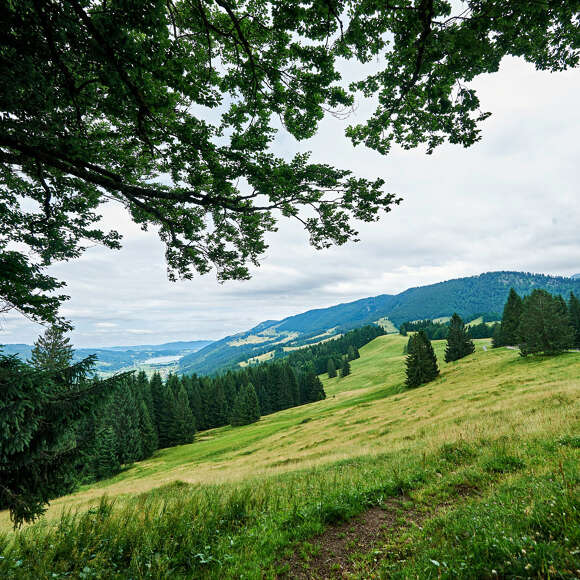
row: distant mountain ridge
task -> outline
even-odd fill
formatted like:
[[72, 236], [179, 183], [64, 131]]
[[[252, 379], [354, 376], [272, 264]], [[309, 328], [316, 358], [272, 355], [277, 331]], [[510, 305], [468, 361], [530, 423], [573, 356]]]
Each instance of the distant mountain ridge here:
[[277, 354], [337, 336], [348, 330], [386, 318], [397, 326], [406, 321], [428, 318], [446, 317], [456, 312], [464, 318], [485, 313], [501, 313], [510, 288], [514, 288], [521, 295], [526, 295], [536, 288], [542, 288], [554, 294], [561, 294], [567, 297], [571, 291], [580, 296], [580, 278], [561, 277], [510, 271], [501, 271], [450, 280], [426, 286], [410, 288], [397, 295], [386, 294], [324, 308], [312, 310], [277, 321], [265, 321], [247, 331], [216, 341], [202, 349], [181, 359], [178, 367], [180, 373], [210, 374], [240, 365], [267, 359]]
[[[118, 346], [91, 348], [79, 348], [74, 350], [74, 362], [79, 361], [93, 354], [97, 356], [97, 362], [96, 367], [98, 371], [107, 372], [114, 372], [144, 363], [147, 359], [158, 357], [181, 357], [194, 352], [210, 344], [209, 340], [196, 340], [194, 341], [182, 341], [153, 345]], [[32, 345], [24, 344], [10, 344], [4, 345], [0, 344], [0, 352], [6, 355], [16, 355], [23, 360], [27, 360], [31, 357]]]

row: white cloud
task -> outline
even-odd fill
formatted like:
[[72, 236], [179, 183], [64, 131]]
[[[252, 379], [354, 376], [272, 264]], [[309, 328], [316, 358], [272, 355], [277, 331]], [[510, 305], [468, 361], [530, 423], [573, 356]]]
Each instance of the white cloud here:
[[[475, 79], [483, 109], [494, 113], [483, 125], [483, 141], [468, 149], [446, 144], [429, 157], [422, 151], [394, 151], [386, 158], [362, 147], [353, 148], [341, 135], [350, 120], [325, 119], [317, 136], [300, 144], [283, 135], [276, 143], [277, 153], [289, 155], [297, 151], [313, 150], [313, 159], [352, 169], [359, 176], [386, 178], [388, 189], [405, 197], [403, 203], [377, 223], [359, 225], [361, 242], [320, 252], [312, 249], [299, 223], [280, 222], [280, 231], [267, 237], [270, 246], [260, 269], [255, 267], [253, 280], [218, 284], [212, 275], [174, 284], [167, 281], [162, 244], [152, 231], [144, 232], [129, 221], [122, 207], [108, 203], [104, 212], [104, 223], [124, 233], [123, 250], [111, 251], [101, 247], [90, 248], [81, 259], [52, 267], [53, 274], [67, 281], [71, 299], [63, 311], [76, 324], [72, 340], [79, 346], [126, 344], [140, 335], [147, 336], [147, 342], [221, 337], [245, 329], [265, 319], [280, 318], [307, 310], [383, 293], [396, 293], [410, 287], [493, 270], [509, 269], [569, 275], [580, 271], [580, 144], [576, 136], [580, 120], [577, 96], [580, 92], [580, 76], [575, 71], [553, 74], [538, 71], [519, 60], [507, 59], [499, 73]], [[12, 314], [7, 316], [3, 339], [7, 342], [32, 342], [43, 329]], [[367, 110], [364, 102], [355, 115], [362, 120]]]

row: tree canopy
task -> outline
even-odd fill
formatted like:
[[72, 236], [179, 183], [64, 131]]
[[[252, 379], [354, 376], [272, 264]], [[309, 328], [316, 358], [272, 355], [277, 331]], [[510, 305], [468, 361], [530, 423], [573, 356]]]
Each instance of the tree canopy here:
[[[13, 307], [38, 320], [55, 320], [59, 303], [66, 297], [51, 294], [61, 283], [42, 272], [49, 263], [78, 257], [90, 242], [118, 249], [121, 235], [99, 226], [100, 206], [108, 201], [120, 203], [141, 227], [156, 227], [165, 246], [170, 278], [189, 277], [215, 268], [220, 280], [246, 278], [266, 248], [265, 235], [275, 230], [279, 217], [300, 219], [315, 248], [344, 243], [357, 237], [354, 220], [373, 221], [401, 200], [384, 189], [384, 180], [355, 176], [350, 168], [310, 162], [308, 152], [286, 159], [274, 155], [271, 144], [281, 129], [300, 141], [313, 136], [325, 114], [347, 116], [359, 97], [373, 97], [377, 107], [368, 119], [355, 119], [346, 129], [346, 137], [386, 155], [394, 144], [409, 148], [424, 144], [429, 152], [445, 141], [469, 146], [480, 138], [480, 122], [488, 116], [469, 83], [478, 74], [495, 72], [506, 55], [522, 57], [540, 69], [555, 71], [578, 65], [578, 16], [580, 0], [531, 2], [523, 0], [469, 0], [453, 4], [446, 0], [404, 0], [382, 3], [366, 0], [251, 0], [150, 0], [136, 3], [117, 0], [0, 0], [3, 24], [0, 64], [0, 261], [9, 263], [0, 285], [5, 308]], [[348, 84], [342, 80], [338, 64], [346, 59], [360, 63], [382, 62], [378, 69]]]

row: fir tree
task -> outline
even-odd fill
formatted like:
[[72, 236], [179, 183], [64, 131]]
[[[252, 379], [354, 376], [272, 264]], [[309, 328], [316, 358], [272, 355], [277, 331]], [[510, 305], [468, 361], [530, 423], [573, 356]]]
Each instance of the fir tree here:
[[113, 414], [111, 418], [115, 432], [117, 444], [117, 454], [121, 464], [126, 464], [131, 463], [142, 458], [141, 433], [139, 427], [139, 409], [128, 380], [122, 382], [117, 386], [111, 406], [111, 410]]
[[69, 367], [73, 358], [73, 349], [70, 343], [70, 339], [65, 336], [65, 330], [53, 325], [46, 330], [43, 336], [40, 336], [34, 344], [34, 348], [32, 350], [30, 362], [32, 366], [39, 370], [51, 371], [63, 369]]
[[161, 445], [161, 441], [160, 426], [162, 421], [162, 417], [164, 413], [164, 393], [165, 389], [161, 377], [159, 373], [155, 371], [150, 382], [150, 386], [153, 409], [152, 419], [159, 439], [159, 445]]
[[308, 373], [305, 378], [306, 392], [307, 397], [306, 402], [315, 402], [320, 400], [324, 400], [326, 396], [322, 383], [317, 375], [313, 373]]
[[335, 378], [337, 375], [336, 366], [335, 368], [334, 360], [331, 358], [328, 359], [327, 369], [327, 373], [329, 378]]
[[97, 432], [93, 454], [93, 473], [96, 479], [102, 479], [110, 477], [119, 472], [121, 465], [118, 458], [115, 432], [110, 425], [101, 429]]
[[567, 310], [561, 298], [554, 297], [544, 290], [536, 289], [524, 300], [521, 321], [519, 328], [520, 340], [520, 353], [523, 357], [533, 353], [558, 354], [571, 346], [573, 339], [573, 331], [570, 325]]
[[349, 375], [351, 371], [350, 365], [347, 358], [345, 357], [343, 361], [342, 366], [340, 370], [340, 374], [341, 378], [343, 378]]
[[140, 458], [141, 460], [150, 457], [158, 447], [158, 438], [156, 430], [148, 408], [144, 400], [140, 402], [139, 409], [139, 429], [141, 441], [142, 454]]
[[511, 287], [504, 309], [501, 324], [501, 340], [502, 344], [497, 346], [513, 346], [518, 344], [519, 336], [519, 327], [522, 315], [522, 310], [523, 306], [521, 297]]
[[451, 316], [447, 340], [447, 344], [445, 352], [445, 361], [450, 362], [458, 360], [474, 352], [475, 348], [474, 343], [468, 335], [463, 322], [456, 312]]
[[[177, 396], [173, 396], [168, 415], [169, 416], [168, 437], [168, 446], [188, 444], [192, 442], [194, 438], [195, 428], [195, 422], [193, 414], [190, 409], [187, 395], [184, 385], [177, 381], [179, 386]], [[173, 395], [173, 390], [170, 386], [167, 390]]]
[[576, 348], [580, 348], [580, 300], [573, 294], [575, 293], [570, 293], [568, 305], [569, 322], [573, 332], [573, 336], [572, 345]]
[[260, 416], [260, 411], [257, 396], [254, 387], [251, 383], [241, 385], [233, 406], [230, 422], [232, 426], [239, 426], [253, 423], [259, 420]]
[[438, 376], [439, 372], [436, 356], [430, 341], [424, 331], [421, 330], [410, 336], [407, 349], [408, 353], [406, 360], [406, 385], [409, 387], [415, 387], [433, 380]]
[[70, 367], [56, 371], [39, 371], [13, 357], [0, 357], [0, 464], [0, 509], [8, 509], [16, 526], [33, 520], [44, 512], [48, 500], [72, 491], [76, 483], [82, 462], [93, 442], [78, 436], [79, 426], [85, 424], [95, 409], [100, 407], [118, 378], [101, 381], [91, 378], [95, 357], [90, 357]]
[[498, 348], [502, 346], [504, 344], [502, 335], [501, 324], [496, 324], [495, 326], [494, 324], [494, 329], [492, 337], [492, 348]]

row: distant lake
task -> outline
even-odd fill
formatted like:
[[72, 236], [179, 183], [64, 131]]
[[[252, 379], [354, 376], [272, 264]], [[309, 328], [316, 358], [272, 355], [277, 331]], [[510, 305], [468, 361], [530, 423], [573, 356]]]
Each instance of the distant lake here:
[[181, 357], [181, 355], [172, 355], [168, 356], [164, 356], [154, 357], [148, 359], [143, 362], [146, 364], [166, 364], [178, 361]]

